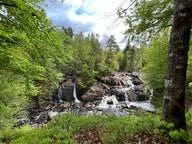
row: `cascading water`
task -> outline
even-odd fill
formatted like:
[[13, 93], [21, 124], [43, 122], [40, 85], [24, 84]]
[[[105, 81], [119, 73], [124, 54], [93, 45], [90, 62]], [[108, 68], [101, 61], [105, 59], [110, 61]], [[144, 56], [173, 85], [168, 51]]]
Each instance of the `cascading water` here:
[[80, 100], [78, 100], [76, 90], [76, 84], [74, 82], [73, 87], [74, 85], [73, 92], [73, 97], [75, 98], [75, 102], [78, 103], [80, 103]]
[[59, 86], [58, 95], [57, 95], [60, 103], [61, 101], [62, 103], [62, 98], [61, 100], [62, 96], [62, 86]]
[[134, 89], [135, 87], [135, 86], [130, 78], [127, 80], [127, 83], [129, 87], [127, 88], [131, 89]]
[[128, 102], [129, 101], [128, 96], [125, 90], [125, 101]]

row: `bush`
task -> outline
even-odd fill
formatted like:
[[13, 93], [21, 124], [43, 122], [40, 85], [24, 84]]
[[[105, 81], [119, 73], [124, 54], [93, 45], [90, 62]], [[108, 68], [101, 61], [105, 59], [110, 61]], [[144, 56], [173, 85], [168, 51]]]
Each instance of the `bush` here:
[[93, 114], [77, 116], [73, 113], [67, 113], [62, 116], [57, 116], [49, 123], [46, 126], [38, 128], [32, 128], [28, 126], [17, 129], [2, 132], [0, 136], [0, 141], [4, 143], [18, 144], [37, 144], [35, 143], [44, 144], [50, 144], [54, 143], [61, 144], [86, 143], [91, 143], [91, 140], [97, 139], [98, 141], [106, 144], [117, 143], [126, 143], [132, 141], [136, 138], [142, 134], [155, 137], [159, 140], [165, 140], [169, 142], [169, 134], [175, 143], [187, 142], [191, 143], [191, 122], [192, 113], [187, 113], [187, 120], [189, 120], [189, 130], [187, 131], [179, 130], [181, 131], [172, 131], [173, 125], [160, 120], [159, 115], [155, 115], [142, 111], [140, 112], [133, 112], [132, 115], [120, 116], [115, 116], [114, 114], [104, 115]]
[[183, 143], [187, 143], [188, 135], [187, 131], [186, 131], [182, 129], [178, 130], [175, 130], [170, 132], [169, 134], [171, 138], [172, 138], [174, 142], [178, 144]]

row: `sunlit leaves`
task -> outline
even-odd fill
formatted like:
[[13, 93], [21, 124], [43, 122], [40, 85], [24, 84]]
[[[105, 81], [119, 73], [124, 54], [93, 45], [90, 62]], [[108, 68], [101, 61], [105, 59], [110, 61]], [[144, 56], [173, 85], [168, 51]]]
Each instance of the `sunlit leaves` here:
[[148, 83], [150, 87], [150, 88], [155, 90], [158, 89], [163, 88], [164, 84], [165, 74], [166, 73], [167, 59], [168, 44], [169, 36], [169, 32], [165, 32], [164, 34], [160, 35], [158, 35], [152, 39], [152, 41], [149, 47], [150, 48], [145, 48], [144, 57], [144, 59], [146, 63], [145, 67], [143, 69], [146, 75], [145, 79]]
[[[41, 2], [41, 0], [20, 1], [16, 0], [0, 0], [0, 12], [1, 10], [0, 19], [0, 73], [1, 83], [0, 90], [1, 104], [2, 108], [7, 108], [7, 112], [10, 111], [10, 113], [1, 113], [2, 117], [0, 117], [0, 120], [5, 120], [9, 118], [13, 117], [13, 114], [18, 113], [23, 107], [26, 103], [28, 98], [33, 98], [31, 97], [36, 96], [44, 91], [44, 87], [46, 87], [47, 91], [53, 89], [55, 85], [62, 76], [61, 72], [56, 67], [58, 63], [64, 64], [61, 62], [65, 60], [65, 56], [63, 42], [66, 38], [66, 35], [62, 34], [55, 29], [51, 24], [51, 23], [47, 18], [45, 13], [37, 2]], [[6, 116], [6, 118], [2, 118]]]
[[117, 13], [119, 17], [124, 19], [127, 26], [127, 29], [125, 33], [130, 37], [135, 40], [138, 38], [141, 42], [146, 43], [146, 42], [151, 36], [159, 31], [163, 30], [171, 25], [171, 19], [173, 12], [173, 1], [167, 0], [160, 0], [162, 1], [157, 0], [153, 0], [147, 1], [148, 0], [143, 0], [135, 1], [137, 0], [132, 0], [130, 4], [126, 0], [124, 6], [127, 2], [128, 6], [120, 7]]

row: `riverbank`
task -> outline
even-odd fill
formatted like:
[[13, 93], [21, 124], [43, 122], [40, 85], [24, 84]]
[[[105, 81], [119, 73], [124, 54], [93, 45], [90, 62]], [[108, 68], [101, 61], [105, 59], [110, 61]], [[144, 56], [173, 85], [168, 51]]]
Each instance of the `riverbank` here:
[[181, 143], [190, 144], [192, 141], [192, 113], [191, 111], [186, 114], [187, 119], [188, 131], [172, 131], [173, 125], [164, 122], [160, 120], [160, 114], [152, 114], [147, 112], [141, 111], [137, 111], [131, 114], [133, 115], [117, 116], [113, 114], [105, 115], [93, 114], [77, 116], [73, 113], [66, 113], [65, 115], [59, 116], [54, 117], [52, 121], [46, 124], [41, 127], [35, 128], [27, 125], [27, 126], [5, 131], [2, 133], [0, 133], [0, 142], [4, 144], [37, 144], [51, 144], [55, 143], [60, 144], [85, 144], [110, 144], [114, 143], [127, 144], [139, 144], [137, 143], [146, 144], [155, 144], [153, 143], [162, 144], [177, 144]]

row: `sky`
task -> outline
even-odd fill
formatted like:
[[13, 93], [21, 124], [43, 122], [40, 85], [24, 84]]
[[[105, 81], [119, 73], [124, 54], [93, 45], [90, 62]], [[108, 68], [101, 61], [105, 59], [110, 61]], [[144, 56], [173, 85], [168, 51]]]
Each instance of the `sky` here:
[[92, 32], [96, 34], [96, 33], [100, 35], [100, 41], [104, 44], [107, 39], [110, 35], [114, 35], [116, 39], [116, 41], [122, 50], [125, 46], [126, 45], [126, 41], [124, 38], [123, 32], [127, 29], [126, 28], [122, 20], [118, 19], [117, 15], [116, 14], [117, 9], [121, 4], [124, 0], [64, 0], [64, 2], [61, 2], [61, 0], [46, 0], [47, 6], [45, 8], [47, 12], [48, 18], [52, 21], [54, 25], [58, 25], [66, 27], [72, 27], [73, 29], [76, 33], [81, 32], [82, 32], [86, 35], [88, 33]]

